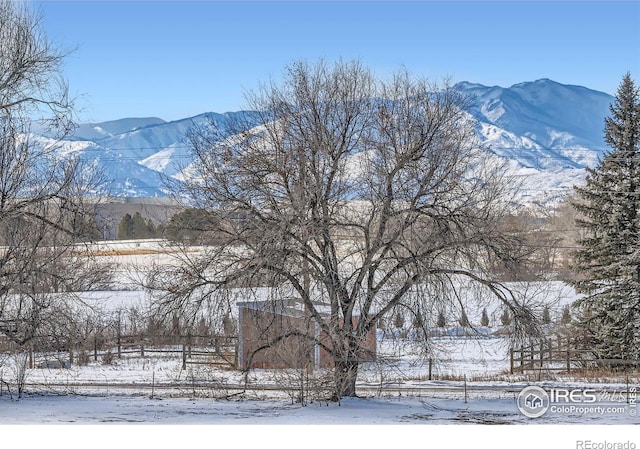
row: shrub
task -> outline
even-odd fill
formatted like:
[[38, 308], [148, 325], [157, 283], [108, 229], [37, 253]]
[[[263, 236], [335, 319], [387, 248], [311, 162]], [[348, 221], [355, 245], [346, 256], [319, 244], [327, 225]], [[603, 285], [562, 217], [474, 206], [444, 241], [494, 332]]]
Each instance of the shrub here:
[[80, 351], [79, 351], [76, 357], [76, 364], [79, 366], [84, 366], [88, 365], [90, 361], [90, 357], [88, 352], [86, 350], [82, 350]]
[[107, 351], [104, 355], [103, 353], [101, 360], [103, 365], [109, 365], [113, 364], [114, 360], [114, 357], [111, 351]]

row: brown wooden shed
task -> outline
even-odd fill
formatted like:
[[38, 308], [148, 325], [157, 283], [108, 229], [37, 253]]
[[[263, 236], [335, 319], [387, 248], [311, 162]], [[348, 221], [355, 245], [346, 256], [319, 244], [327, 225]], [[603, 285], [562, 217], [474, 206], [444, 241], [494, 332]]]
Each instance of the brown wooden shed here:
[[[255, 301], [238, 303], [239, 336], [238, 359], [239, 366], [244, 369], [264, 368], [268, 369], [305, 368], [331, 368], [334, 364], [331, 354], [324, 350], [317, 342], [329, 339], [305, 311], [303, 305], [294, 298], [275, 301]], [[376, 358], [376, 330], [374, 326], [369, 332], [363, 345], [362, 361], [369, 361]]]

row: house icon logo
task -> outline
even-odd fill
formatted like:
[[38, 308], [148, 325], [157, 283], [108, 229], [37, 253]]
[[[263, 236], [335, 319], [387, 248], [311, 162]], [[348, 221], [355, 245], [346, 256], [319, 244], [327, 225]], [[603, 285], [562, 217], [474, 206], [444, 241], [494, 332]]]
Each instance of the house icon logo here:
[[548, 410], [550, 401], [549, 396], [542, 388], [535, 386], [530, 386], [523, 389], [519, 394], [517, 398], [517, 404], [518, 408], [522, 414], [530, 418], [537, 418], [543, 416]]
[[537, 395], [530, 393], [525, 399], [525, 404], [528, 408], [533, 409], [538, 409], [543, 406], [543, 402], [542, 398]]

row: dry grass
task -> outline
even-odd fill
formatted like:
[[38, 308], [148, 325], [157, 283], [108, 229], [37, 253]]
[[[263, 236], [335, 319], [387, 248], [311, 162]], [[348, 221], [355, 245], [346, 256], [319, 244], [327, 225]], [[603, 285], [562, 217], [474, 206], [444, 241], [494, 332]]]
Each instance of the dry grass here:
[[[609, 370], [582, 370], [575, 369], [570, 372], [571, 373], [545, 370], [539, 371], [530, 371], [525, 373], [511, 374], [507, 372], [492, 374], [469, 375], [459, 374], [455, 375], [449, 374], [433, 374], [431, 380], [436, 381], [446, 381], [489, 382], [535, 382], [546, 381], [569, 382], [581, 382], [603, 384], [610, 383], [623, 384], [627, 383], [636, 385], [640, 383], [640, 371], [634, 371], [627, 373], [617, 372]], [[410, 376], [402, 379], [406, 381], [429, 381], [428, 377], [424, 375]]]
[[115, 256], [128, 256], [141, 255], [164, 254], [177, 253], [178, 251], [159, 250], [141, 249], [122, 249], [118, 250], [105, 250], [85, 251], [77, 254], [80, 256], [92, 257]]
[[197, 250], [173, 249], [144, 249], [123, 249], [101, 250], [88, 250], [75, 252], [74, 254], [81, 257], [99, 257], [122, 256], [154, 255], [163, 254], [172, 254], [195, 253], [200, 252]]

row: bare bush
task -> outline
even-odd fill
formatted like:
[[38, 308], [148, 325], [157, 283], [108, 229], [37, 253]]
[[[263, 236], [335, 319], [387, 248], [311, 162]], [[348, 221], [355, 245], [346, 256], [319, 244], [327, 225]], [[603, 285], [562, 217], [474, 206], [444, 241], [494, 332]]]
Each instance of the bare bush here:
[[22, 352], [17, 352], [12, 356], [13, 362], [12, 367], [14, 375], [15, 386], [17, 390], [17, 395], [18, 399], [21, 399], [24, 392], [24, 388], [26, 383], [27, 377], [27, 370], [29, 363], [29, 356], [27, 352], [21, 351]]

